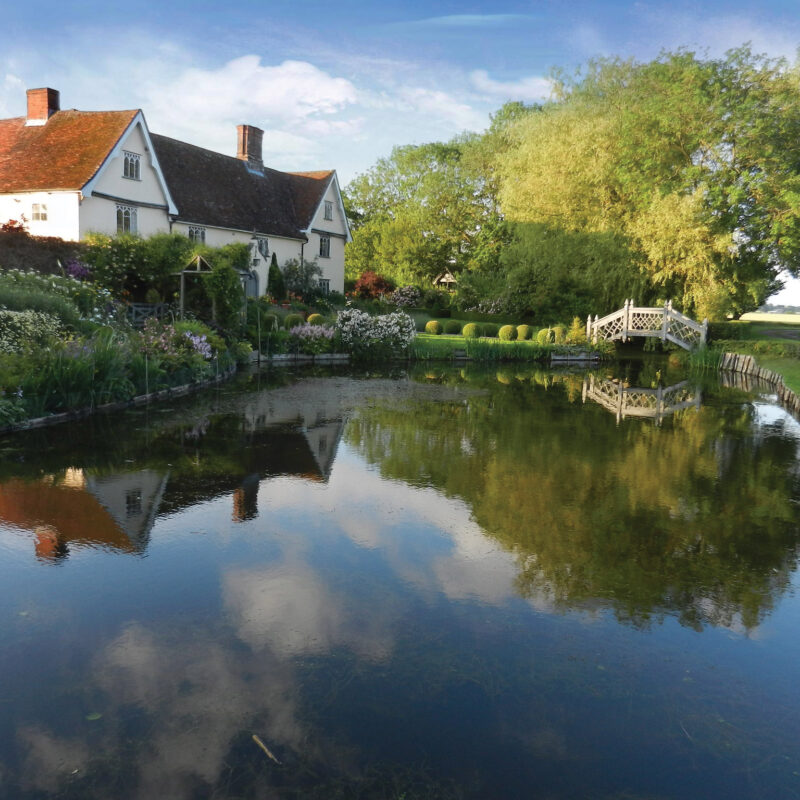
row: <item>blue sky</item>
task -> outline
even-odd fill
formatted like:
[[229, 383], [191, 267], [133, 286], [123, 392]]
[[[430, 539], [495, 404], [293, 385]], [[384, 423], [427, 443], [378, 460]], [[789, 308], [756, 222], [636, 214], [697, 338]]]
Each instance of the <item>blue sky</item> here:
[[43, 0], [37, 3], [4, 3], [0, 45], [0, 117], [24, 114], [26, 88], [48, 85], [60, 90], [63, 109], [143, 108], [151, 130], [224, 152], [235, 151], [235, 126], [243, 121], [264, 128], [265, 162], [279, 169], [337, 168], [343, 185], [399, 144], [447, 139], [464, 130], [480, 130], [488, 123], [489, 114], [509, 99], [530, 102], [548, 96], [548, 75], [553, 66], [572, 70], [598, 54], [650, 59], [663, 50], [684, 46], [714, 55], [749, 41], [756, 51], [794, 59], [800, 42], [800, 10], [797, 0], [629, 2], [598, 0], [514, 2], [400, 2], [392, 4], [349, 0], [231, 0], [227, 5], [207, 0], [155, 3], [131, 0], [123, 4], [83, 0], [66, 3]]

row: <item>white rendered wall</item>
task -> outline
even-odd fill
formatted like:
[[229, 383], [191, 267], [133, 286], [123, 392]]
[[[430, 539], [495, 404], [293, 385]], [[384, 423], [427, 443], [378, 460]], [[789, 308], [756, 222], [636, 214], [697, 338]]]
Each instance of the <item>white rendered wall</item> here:
[[[26, 221], [26, 228], [32, 236], [51, 236], [74, 241], [80, 239], [79, 212], [79, 193], [74, 191], [66, 192], [40, 192], [0, 195], [0, 224], [12, 219], [19, 221], [23, 215]], [[32, 221], [32, 204], [45, 205], [47, 210], [47, 221]]]
[[[305, 258], [310, 261], [317, 257], [317, 262], [322, 270], [322, 278], [330, 279], [330, 290], [342, 293], [344, 289], [344, 277], [345, 273], [344, 254], [345, 237], [347, 233], [347, 224], [342, 214], [341, 207], [341, 200], [337, 190], [335, 181], [331, 181], [310, 225], [311, 230], [308, 235], [309, 241], [305, 249]], [[320, 235], [316, 231], [330, 232], [330, 258], [320, 257]], [[327, 221], [324, 217], [325, 201], [332, 202], [332, 219]]]

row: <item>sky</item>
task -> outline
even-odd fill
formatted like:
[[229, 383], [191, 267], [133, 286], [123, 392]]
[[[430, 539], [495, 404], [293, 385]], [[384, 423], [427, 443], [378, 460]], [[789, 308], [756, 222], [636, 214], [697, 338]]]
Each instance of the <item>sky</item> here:
[[[663, 50], [684, 47], [714, 56], [749, 41], [756, 52], [795, 59], [800, 41], [800, 3], [796, 0], [717, 0], [629, 2], [618, 0], [533, 0], [526, 2], [369, 2], [365, 0], [249, 0], [164, 2], [89, 0], [41, 0], [36, 3], [3, 3], [0, 31], [0, 118], [25, 114], [25, 89], [46, 86], [60, 90], [62, 107], [88, 110], [142, 108], [151, 131], [235, 155], [237, 124], [248, 123], [264, 129], [264, 163], [282, 170], [337, 169], [342, 186], [396, 146], [448, 139], [461, 132], [483, 130], [494, 112], [507, 100], [531, 102], [548, 98], [553, 68], [572, 72], [597, 55], [651, 60]], [[775, 296], [771, 302], [800, 302], [800, 282], [793, 282], [791, 293]]]

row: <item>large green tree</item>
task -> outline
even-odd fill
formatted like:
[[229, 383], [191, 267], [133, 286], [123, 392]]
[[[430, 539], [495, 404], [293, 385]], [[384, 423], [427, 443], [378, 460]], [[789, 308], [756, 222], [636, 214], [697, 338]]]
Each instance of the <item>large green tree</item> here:
[[[689, 52], [668, 53], [647, 64], [616, 60], [593, 61], [584, 76], [557, 79], [555, 100], [535, 114], [527, 114], [508, 131], [513, 143], [498, 155], [499, 195], [505, 215], [512, 220], [539, 225], [542, 236], [561, 231], [612, 235], [628, 249], [627, 262], [647, 276], [642, 301], [673, 296], [688, 312], [715, 317], [757, 308], [778, 286], [780, 270], [800, 273], [800, 100], [797, 71], [781, 60], [771, 60], [741, 48], [720, 59], [701, 59]], [[609, 264], [610, 274], [618, 271], [620, 250]]]

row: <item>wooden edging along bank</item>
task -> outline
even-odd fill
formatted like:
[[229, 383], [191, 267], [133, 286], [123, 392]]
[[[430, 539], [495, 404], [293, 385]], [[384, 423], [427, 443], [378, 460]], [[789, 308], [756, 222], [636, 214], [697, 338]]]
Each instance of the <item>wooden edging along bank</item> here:
[[786, 386], [782, 377], [779, 373], [758, 366], [755, 358], [749, 355], [730, 353], [723, 353], [719, 368], [721, 370], [739, 373], [755, 377], [771, 386], [776, 392], [779, 402], [793, 414], [800, 415], [800, 399], [797, 394]]

